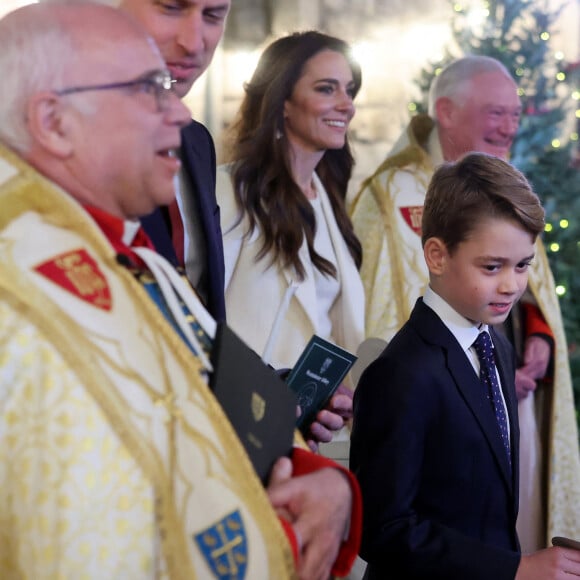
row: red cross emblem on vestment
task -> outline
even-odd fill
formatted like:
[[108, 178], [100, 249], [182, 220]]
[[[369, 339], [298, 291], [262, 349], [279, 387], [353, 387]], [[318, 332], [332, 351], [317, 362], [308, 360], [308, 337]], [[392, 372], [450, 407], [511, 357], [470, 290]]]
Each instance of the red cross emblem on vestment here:
[[97, 263], [88, 253], [85, 249], [77, 249], [56, 256], [36, 266], [34, 270], [59, 286], [87, 303], [106, 311], [110, 311], [112, 307], [112, 301], [109, 287], [106, 280]]
[[400, 207], [399, 209], [402, 216], [405, 221], [409, 226], [417, 235], [421, 236], [422, 232], [421, 226], [423, 211], [423, 206], [408, 206], [404, 207]]

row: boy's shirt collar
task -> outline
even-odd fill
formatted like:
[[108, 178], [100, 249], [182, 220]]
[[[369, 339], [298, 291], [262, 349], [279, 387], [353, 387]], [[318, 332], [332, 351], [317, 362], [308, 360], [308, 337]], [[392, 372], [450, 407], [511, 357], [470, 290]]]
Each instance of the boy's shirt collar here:
[[470, 348], [480, 332], [488, 329], [488, 324], [475, 324], [464, 317], [454, 309], [440, 296], [428, 285], [423, 300], [424, 304], [431, 308], [441, 320], [456, 339], [465, 353]]

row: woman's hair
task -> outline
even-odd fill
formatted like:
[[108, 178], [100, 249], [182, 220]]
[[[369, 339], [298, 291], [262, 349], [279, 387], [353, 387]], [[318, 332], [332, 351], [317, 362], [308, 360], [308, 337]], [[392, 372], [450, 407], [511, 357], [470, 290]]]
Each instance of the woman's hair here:
[[[272, 252], [272, 263], [280, 262], [283, 267], [294, 267], [299, 279], [304, 279], [305, 269], [298, 255], [305, 235], [313, 265], [323, 273], [336, 276], [335, 266], [314, 251], [316, 224], [313, 208], [293, 178], [291, 167], [291, 149], [285, 136], [284, 107], [309, 60], [323, 50], [330, 50], [342, 54], [348, 62], [353, 75], [355, 96], [361, 85], [361, 70], [353, 58], [348, 44], [341, 40], [315, 31], [307, 31], [280, 38], [268, 46], [262, 55], [251, 80], [245, 86], [245, 95], [236, 121], [230, 129], [230, 159], [233, 163], [232, 176], [235, 197], [239, 208], [248, 216], [250, 227], [248, 235], [257, 227], [261, 228], [263, 243], [256, 259], [260, 259]], [[347, 139], [342, 149], [330, 149], [325, 152], [316, 170], [328, 193], [337, 223], [357, 267], [361, 265], [362, 251], [345, 208], [345, 197], [354, 161]]]

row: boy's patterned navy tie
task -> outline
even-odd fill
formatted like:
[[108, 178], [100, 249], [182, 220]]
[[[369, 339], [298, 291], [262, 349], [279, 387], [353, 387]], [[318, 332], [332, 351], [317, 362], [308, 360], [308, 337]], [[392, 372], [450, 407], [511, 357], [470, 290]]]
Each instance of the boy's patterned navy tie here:
[[487, 389], [487, 395], [492, 405], [497, 421], [502, 441], [507, 454], [509, 464], [511, 469], [511, 459], [510, 446], [506, 414], [500, 391], [494, 358], [492, 341], [488, 332], [484, 331], [479, 334], [473, 345], [479, 358], [480, 364], [480, 379]]

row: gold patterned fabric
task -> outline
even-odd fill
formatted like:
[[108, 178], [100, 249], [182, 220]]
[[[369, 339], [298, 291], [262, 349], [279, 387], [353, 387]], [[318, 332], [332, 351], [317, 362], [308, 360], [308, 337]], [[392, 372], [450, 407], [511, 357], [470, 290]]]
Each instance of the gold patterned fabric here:
[[[421, 246], [420, 223], [425, 193], [435, 167], [442, 159], [436, 127], [427, 115], [419, 115], [414, 118], [385, 161], [363, 184], [351, 208], [351, 219], [363, 247], [363, 261], [361, 272], [367, 301], [366, 318], [367, 336], [390, 340], [408, 318], [417, 298], [423, 294], [429, 280]], [[540, 421], [540, 435], [547, 463], [542, 511], [547, 510], [547, 522], [542, 535], [547, 546], [554, 535], [580, 538], [580, 459], [567, 345], [553, 279], [542, 241], [537, 240], [536, 257], [529, 273], [529, 287], [555, 338], [554, 382], [545, 390], [543, 407], [548, 416], [545, 422]]]
[[554, 373], [553, 383], [545, 386], [543, 396], [546, 400], [543, 404], [544, 412], [547, 416], [540, 435], [546, 463], [545, 470], [547, 474], [547, 490], [544, 496], [547, 500], [547, 510], [546, 541], [548, 545], [553, 536], [563, 536], [580, 539], [580, 458], [577, 427], [567, 345], [559, 303], [555, 291], [555, 285], [544, 246], [538, 240], [533, 266], [530, 271], [528, 285], [549, 326], [553, 333], [555, 342]]
[[291, 549], [260, 482], [230, 424], [202, 378], [201, 367], [130, 272], [117, 263], [114, 249], [79, 205], [3, 148], [0, 152], [0, 366], [0, 569], [2, 579], [130, 579], [295, 578]]
[[363, 259], [361, 274], [365, 291], [366, 304], [365, 319], [367, 337], [378, 337], [389, 341], [408, 319], [417, 298], [423, 294], [428, 281], [418, 230], [421, 224], [422, 210], [426, 189], [434, 169], [433, 160], [424, 148], [433, 125], [429, 118], [418, 116], [413, 119], [413, 124], [407, 138], [397, 144], [394, 153], [364, 182], [351, 208], [351, 218], [363, 249]]

